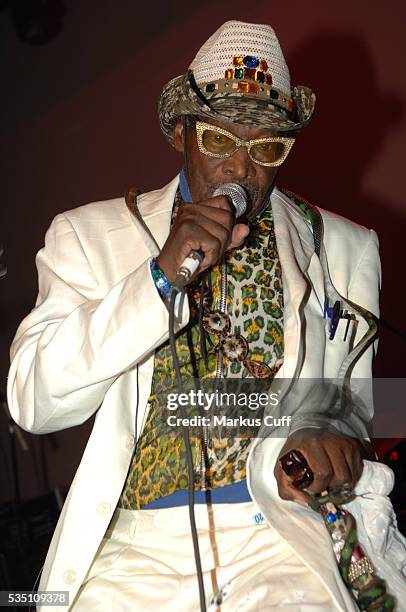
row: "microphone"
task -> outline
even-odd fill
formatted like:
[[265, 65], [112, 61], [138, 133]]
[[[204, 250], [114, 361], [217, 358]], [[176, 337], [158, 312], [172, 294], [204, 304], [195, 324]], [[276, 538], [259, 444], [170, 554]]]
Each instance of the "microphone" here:
[[[235, 183], [224, 183], [215, 189], [212, 197], [223, 195], [227, 196], [235, 209], [235, 214], [236, 218], [240, 217], [246, 210], [247, 206], [247, 193], [241, 186]], [[204, 252], [200, 249], [193, 251], [185, 259], [180, 267], [177, 271], [176, 277], [174, 285], [179, 289], [183, 289], [193, 275], [201, 264], [204, 258]]]

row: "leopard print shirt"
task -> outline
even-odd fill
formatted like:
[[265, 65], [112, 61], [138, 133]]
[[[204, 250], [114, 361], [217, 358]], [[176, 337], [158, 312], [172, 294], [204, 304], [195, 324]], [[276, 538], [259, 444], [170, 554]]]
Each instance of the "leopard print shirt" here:
[[[280, 366], [283, 360], [283, 298], [281, 269], [276, 247], [271, 205], [270, 204], [261, 217], [250, 222], [251, 231], [242, 248], [227, 252], [227, 311], [231, 319], [233, 333], [241, 333], [249, 343], [248, 359], [268, 364], [271, 368]], [[188, 475], [185, 448], [181, 430], [169, 427], [166, 421], [167, 415], [166, 398], [169, 393], [178, 391], [169, 341], [156, 350], [151, 393], [149, 400], [150, 408], [142, 434], [136, 448], [118, 506], [127, 509], [140, 509], [151, 502], [188, 486]], [[177, 337], [177, 350], [185, 391], [194, 387], [196, 378], [212, 378], [216, 370], [218, 354], [215, 337], [209, 339], [206, 359], [202, 353], [197, 308], [201, 287], [200, 279], [189, 288], [189, 298], [191, 306], [191, 318], [187, 327]], [[221, 487], [244, 480], [246, 476], [246, 464], [252, 438], [212, 437], [207, 444], [208, 468], [206, 474], [211, 488]], [[201, 477], [199, 468], [201, 453], [201, 435], [192, 430], [191, 443], [195, 472], [195, 489], [201, 488]], [[211, 268], [211, 278], [213, 302], [211, 306], [213, 310], [219, 307], [221, 272], [219, 265]], [[246, 378], [250, 375], [241, 362], [224, 364], [224, 377]]]

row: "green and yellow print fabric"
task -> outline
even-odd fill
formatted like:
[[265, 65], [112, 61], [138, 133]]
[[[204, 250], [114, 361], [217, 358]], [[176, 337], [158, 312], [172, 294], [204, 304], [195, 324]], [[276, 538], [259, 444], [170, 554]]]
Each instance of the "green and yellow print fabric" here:
[[[271, 206], [269, 205], [262, 217], [251, 222], [251, 231], [242, 248], [227, 253], [227, 311], [231, 319], [233, 333], [241, 333], [249, 343], [248, 359], [266, 363], [271, 367], [281, 364], [283, 357], [283, 298], [281, 269], [276, 247]], [[149, 400], [150, 408], [143, 433], [138, 443], [118, 505], [128, 509], [139, 509], [156, 500], [188, 486], [186, 453], [181, 431], [168, 426], [166, 419], [168, 412], [166, 405], [167, 393], [178, 391], [169, 341], [156, 350], [151, 393]], [[191, 306], [191, 319], [187, 327], [177, 337], [177, 348], [182, 376], [186, 390], [194, 388], [196, 378], [214, 378], [217, 365], [217, 337], [210, 336], [211, 343], [207, 343], [207, 365], [201, 352], [196, 300], [199, 296], [200, 287], [198, 282], [188, 290]], [[246, 479], [246, 463], [252, 439], [235, 438], [210, 438], [208, 445], [208, 468], [206, 476], [212, 488], [221, 487]], [[195, 488], [200, 488], [200, 472], [201, 442], [197, 433], [191, 440], [195, 474]], [[211, 271], [213, 300], [212, 309], [219, 309], [221, 272], [220, 266], [214, 266]], [[228, 363], [224, 361], [224, 375], [228, 377], [244, 378], [250, 376], [242, 363]]]
[[[282, 274], [276, 246], [271, 207], [269, 207], [260, 219], [256, 219], [251, 224], [251, 231], [243, 247], [227, 254], [227, 273], [228, 287], [227, 310], [232, 322], [233, 331], [245, 337], [249, 345], [249, 350], [247, 359], [265, 363], [272, 368], [281, 364], [283, 359], [283, 297]], [[249, 373], [241, 362], [225, 364], [225, 377], [248, 377]], [[219, 307], [219, 291], [215, 296], [214, 309]]]

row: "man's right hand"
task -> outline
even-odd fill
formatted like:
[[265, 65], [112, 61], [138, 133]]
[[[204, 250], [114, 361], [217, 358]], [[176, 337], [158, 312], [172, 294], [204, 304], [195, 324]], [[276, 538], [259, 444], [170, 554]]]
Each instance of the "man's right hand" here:
[[235, 215], [227, 196], [217, 196], [194, 204], [183, 203], [179, 208], [174, 224], [157, 260], [159, 266], [169, 280], [173, 283], [176, 277], [176, 272], [180, 267], [185, 259], [192, 251], [200, 249], [204, 252], [205, 256], [198, 273], [220, 262], [226, 250], [240, 246], [249, 233], [249, 227], [245, 224], [235, 224]]

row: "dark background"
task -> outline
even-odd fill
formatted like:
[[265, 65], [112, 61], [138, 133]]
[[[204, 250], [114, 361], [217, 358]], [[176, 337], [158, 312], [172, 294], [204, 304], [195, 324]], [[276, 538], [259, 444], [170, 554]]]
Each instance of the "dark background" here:
[[[45, 45], [29, 45], [18, 36], [12, 21], [12, 9], [19, 3], [0, 2], [0, 53], [1, 87], [0, 103], [1, 207], [0, 240], [5, 246], [9, 275], [0, 281], [0, 390], [5, 393], [9, 346], [18, 324], [33, 306], [36, 295], [35, 253], [43, 244], [44, 234], [55, 214], [91, 201], [121, 195], [130, 184], [144, 190], [161, 187], [179, 170], [180, 158], [166, 143], [159, 129], [156, 108], [160, 89], [170, 78], [184, 72], [202, 43], [224, 21], [231, 19], [269, 23], [276, 29], [291, 70], [292, 82], [311, 86], [318, 94], [318, 109], [313, 123], [300, 137], [277, 182], [301, 194], [313, 202], [375, 229], [380, 237], [383, 265], [382, 317], [403, 332], [406, 328], [403, 290], [404, 280], [405, 211], [403, 205], [406, 82], [404, 76], [406, 6], [403, 0], [343, 0], [339, 3], [325, 0], [299, 1], [196, 1], [137, 2], [133, 0], [66, 0], [61, 32]], [[90, 424], [48, 436], [24, 435], [29, 451], [17, 443], [19, 478], [22, 497], [31, 498], [70, 484], [89, 432]], [[376, 376], [404, 377], [406, 350], [405, 341], [387, 329], [382, 329]], [[7, 418], [0, 412], [0, 503], [13, 498]], [[381, 453], [394, 443], [380, 440], [378, 447]]]

